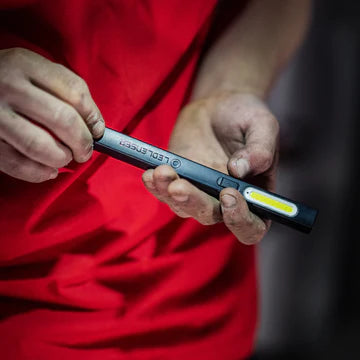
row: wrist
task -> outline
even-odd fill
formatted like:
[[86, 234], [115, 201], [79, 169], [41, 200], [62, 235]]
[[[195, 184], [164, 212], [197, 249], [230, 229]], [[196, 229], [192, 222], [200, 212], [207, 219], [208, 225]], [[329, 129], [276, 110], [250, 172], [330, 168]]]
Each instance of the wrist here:
[[214, 111], [219, 108], [225, 107], [229, 104], [235, 105], [240, 103], [248, 106], [261, 105], [261, 107], [267, 107], [264, 100], [262, 95], [250, 88], [237, 89], [230, 90], [228, 89], [219, 88], [208, 93], [202, 97], [193, 96], [187, 106], [201, 108], [210, 113]]
[[222, 74], [218, 76], [216, 73], [207, 78], [202, 77], [201, 81], [195, 82], [193, 93], [191, 98], [194, 100], [206, 98], [229, 96], [229, 95], [238, 94], [251, 95], [263, 100], [266, 98], [272, 83], [273, 77], [269, 75], [267, 76], [260, 72], [255, 73], [244, 68], [240, 71], [230, 75]]

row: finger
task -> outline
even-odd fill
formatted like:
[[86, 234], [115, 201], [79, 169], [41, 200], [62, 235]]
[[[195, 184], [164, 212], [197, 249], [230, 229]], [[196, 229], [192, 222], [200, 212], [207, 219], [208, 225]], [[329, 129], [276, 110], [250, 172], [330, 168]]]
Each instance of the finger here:
[[22, 85], [21, 90], [17, 92], [15, 97], [9, 99], [9, 103], [16, 111], [26, 115], [30, 118], [40, 123], [46, 127], [68, 146], [71, 150], [74, 158], [77, 162], [85, 162], [91, 157], [93, 149], [93, 139], [91, 134], [83, 120], [76, 110], [72, 106], [50, 94], [36, 87], [29, 83]]
[[171, 182], [179, 178], [177, 174], [174, 169], [169, 166], [165, 165], [161, 165], [153, 170], [152, 169], [147, 171], [143, 174], [143, 180], [145, 185], [150, 192], [159, 200], [165, 203], [179, 216], [183, 218], [187, 218], [190, 216], [185, 213], [177, 206], [177, 202], [172, 198], [168, 192], [168, 188]]
[[279, 131], [279, 126], [277, 120], [267, 111], [262, 114], [257, 114], [258, 118], [251, 121], [245, 130], [245, 146], [241, 145], [240, 149], [233, 153], [228, 163], [228, 167], [229, 173], [238, 178], [243, 178], [248, 175], [257, 175], [264, 172], [270, 168], [274, 160], [274, 155], [276, 151]]
[[150, 192], [160, 200], [164, 202], [170, 202], [171, 198], [167, 190], [170, 183], [175, 180], [179, 178], [177, 174], [170, 166], [165, 165], [161, 165], [156, 168], [149, 170], [144, 173], [142, 178], [145, 185]]
[[143, 180], [145, 185], [150, 192], [160, 200], [168, 204], [171, 209], [180, 217], [192, 217], [204, 225], [209, 225], [221, 221], [221, 215], [218, 201], [197, 188], [184, 179], [180, 179], [174, 170], [170, 166], [162, 165], [153, 170], [149, 170], [143, 174]]
[[35, 183], [39, 183], [47, 180], [56, 178], [58, 174], [58, 170], [38, 163], [25, 157], [10, 145], [1, 140], [0, 141], [0, 170], [8, 175], [18, 179], [26, 181]]
[[202, 224], [205, 225], [210, 225], [221, 221], [222, 219], [218, 200], [208, 195], [184, 179], [178, 179], [171, 182], [168, 188], [168, 192], [173, 202], [173, 208], [175, 205], [175, 210], [179, 211], [192, 217]]
[[[170, 208], [179, 216], [185, 218], [189, 217], [189, 215], [181, 211], [177, 206], [175, 201], [171, 197], [168, 193], [167, 189], [170, 183], [179, 178], [175, 171], [171, 168], [165, 165], [161, 165], [154, 170], [150, 169], [143, 173], [142, 178], [144, 184], [148, 191], [153, 195], [159, 200], [169, 205]], [[155, 186], [154, 173], [157, 169], [156, 184]]]
[[153, 174], [154, 170], [152, 169], [148, 169], [150, 170], [146, 170], [142, 175], [142, 180], [144, 184], [148, 191], [150, 191], [155, 197], [156, 195], [156, 189], [153, 180]]
[[102, 136], [105, 128], [104, 121], [102, 116], [91, 95], [88, 87], [84, 80], [73, 72], [62, 65], [54, 63], [35, 53], [24, 49], [16, 49], [16, 55], [24, 64], [26, 73], [29, 77], [30, 81], [37, 86], [49, 92], [73, 106], [83, 119], [94, 137], [98, 138]]
[[237, 238], [241, 242], [245, 244], [250, 245], [258, 243], [263, 237], [266, 234], [268, 227], [261, 219], [249, 211], [246, 201], [239, 192], [231, 188], [226, 188], [221, 191], [220, 196], [220, 200], [224, 223], [228, 228]]
[[155, 187], [155, 191], [157, 195], [157, 197], [163, 201], [167, 202], [171, 202], [171, 198], [169, 193], [168, 192], [168, 187], [172, 181], [173, 181], [179, 178], [177, 174], [174, 170], [174, 169], [167, 165], [161, 165], [157, 167], [156, 167], [153, 172], [153, 182]]
[[59, 168], [68, 164], [72, 158], [71, 151], [52, 137], [49, 133], [30, 122], [14, 112], [9, 107], [0, 107], [0, 137], [26, 157], [44, 165], [54, 168]]

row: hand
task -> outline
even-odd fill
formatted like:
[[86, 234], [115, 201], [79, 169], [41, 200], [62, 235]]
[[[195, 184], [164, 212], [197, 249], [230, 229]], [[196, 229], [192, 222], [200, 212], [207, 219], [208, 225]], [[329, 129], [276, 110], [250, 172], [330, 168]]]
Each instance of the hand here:
[[66, 165], [73, 159], [78, 162], [85, 162], [91, 157], [92, 151], [93, 137], [100, 137], [104, 130], [104, 122], [99, 110], [93, 100], [86, 84], [81, 78], [63, 66], [52, 62], [37, 54], [25, 49], [15, 48], [0, 51], [0, 170], [13, 177], [31, 182], [40, 182], [55, 178], [58, 173], [58, 169]]
[[[253, 95], [232, 93], [200, 100], [191, 103], [184, 108], [180, 114], [172, 135], [169, 148], [173, 152], [238, 178], [253, 177], [249, 181], [269, 190], [274, 190], [275, 170], [279, 127], [277, 121], [263, 102]], [[246, 202], [239, 192], [232, 188], [226, 188], [220, 192], [220, 202], [203, 192], [187, 181], [179, 178], [175, 171], [169, 166], [162, 165], [153, 170], [148, 170], [143, 175], [143, 181], [148, 190], [160, 200], [168, 204], [171, 209], [178, 215], [182, 217], [192, 217], [204, 225], [210, 225], [223, 220], [225, 224], [242, 243], [249, 244], [254, 244], [260, 241], [267, 231], [269, 226], [269, 221], [264, 221], [254, 214], [250, 212]]]

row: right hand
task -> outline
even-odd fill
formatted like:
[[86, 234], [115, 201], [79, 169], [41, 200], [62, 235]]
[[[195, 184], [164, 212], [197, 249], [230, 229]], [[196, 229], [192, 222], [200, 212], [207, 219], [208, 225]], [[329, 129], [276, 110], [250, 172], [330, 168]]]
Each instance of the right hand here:
[[92, 98], [84, 80], [70, 70], [59, 64], [54, 63], [35, 53], [25, 49], [15, 48], [0, 51], [0, 171], [16, 178], [36, 183], [56, 178], [59, 168], [64, 167], [73, 159], [78, 162], [85, 162], [92, 156], [93, 138], [101, 137], [105, 127], [103, 118]]
[[[278, 122], [261, 98], [255, 95], [238, 92], [225, 92], [190, 102], [184, 107], [180, 113], [172, 133], [169, 147], [170, 151], [240, 179], [252, 177], [251, 183], [272, 191], [275, 184], [275, 173], [277, 162], [277, 148], [279, 128]], [[147, 170], [143, 175], [143, 180], [146, 187], [155, 197], [164, 202], [179, 216], [184, 218], [191, 217], [204, 225], [211, 225], [222, 221], [240, 242], [248, 245], [258, 243], [269, 229], [270, 222], [261, 218], [250, 212], [247, 204], [240, 192], [233, 188], [224, 188], [219, 195], [219, 201], [199, 189], [184, 179], [180, 179], [174, 169], [166, 164], [153, 169]]]

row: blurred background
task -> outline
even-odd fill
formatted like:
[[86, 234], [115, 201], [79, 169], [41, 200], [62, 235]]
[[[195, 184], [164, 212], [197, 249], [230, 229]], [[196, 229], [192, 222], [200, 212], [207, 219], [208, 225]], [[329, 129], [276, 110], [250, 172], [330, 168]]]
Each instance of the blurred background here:
[[314, 0], [312, 22], [306, 39], [302, 47], [280, 78], [270, 97], [270, 106], [280, 121], [282, 130], [280, 164], [277, 192], [318, 208], [320, 212], [316, 226], [310, 235], [304, 235], [276, 224], [261, 244], [259, 255], [259, 266], [261, 301], [261, 312], [255, 360], [278, 359], [360, 359], [360, 238], [359, 234], [360, 218], [359, 202], [360, 162], [358, 158], [360, 154], [360, 101], [360, 1]]

